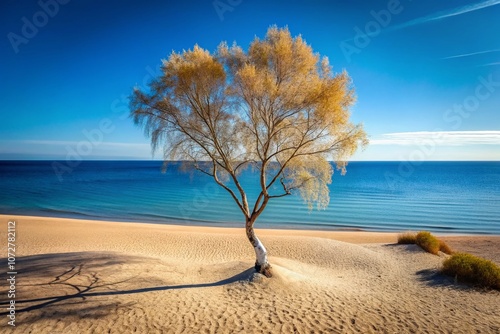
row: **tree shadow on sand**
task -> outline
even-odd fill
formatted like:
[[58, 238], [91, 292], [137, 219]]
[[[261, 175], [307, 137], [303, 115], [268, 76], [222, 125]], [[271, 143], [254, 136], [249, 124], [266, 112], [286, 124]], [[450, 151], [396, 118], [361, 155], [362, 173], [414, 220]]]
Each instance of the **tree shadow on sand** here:
[[[250, 281], [255, 272], [255, 268], [249, 268], [229, 277], [214, 282], [194, 284], [143, 286], [147, 284], [162, 282], [158, 277], [144, 277], [147, 268], [155, 265], [165, 267], [160, 260], [144, 257], [123, 255], [115, 253], [80, 252], [76, 253], [48, 254], [21, 257], [17, 259], [17, 269], [16, 302], [16, 313], [28, 312], [54, 306], [60, 306], [79, 305], [79, 314], [87, 308], [90, 308], [89, 315], [96, 306], [88, 305], [82, 305], [81, 301], [86, 301], [90, 298], [102, 296], [115, 296], [145, 293], [149, 292], [221, 286], [240, 281]], [[8, 289], [0, 292], [0, 307], [5, 310], [10, 301], [7, 297]], [[121, 304], [115, 302], [98, 306], [101, 312], [107, 307], [115, 308]], [[64, 311], [56, 310], [57, 316], [63, 316]], [[6, 263], [8, 259], [2, 258], [0, 263]], [[3, 317], [9, 312], [0, 312]], [[58, 294], [52, 295], [55, 290]]]

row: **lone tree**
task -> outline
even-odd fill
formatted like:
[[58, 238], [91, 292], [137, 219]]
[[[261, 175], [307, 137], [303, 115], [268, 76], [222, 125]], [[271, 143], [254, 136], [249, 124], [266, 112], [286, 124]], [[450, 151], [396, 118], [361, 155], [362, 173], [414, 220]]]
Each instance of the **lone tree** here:
[[[247, 52], [235, 44], [230, 47], [222, 42], [214, 54], [195, 45], [193, 49], [179, 53], [174, 52], [163, 63], [163, 74], [151, 82], [147, 90], [135, 89], [131, 101], [131, 112], [137, 125], [141, 124], [151, 139], [153, 150], [163, 144], [166, 159], [191, 161], [195, 168], [211, 177], [230, 194], [245, 217], [246, 234], [256, 253], [255, 269], [268, 277], [272, 277], [265, 247], [254, 232], [254, 224], [271, 199], [299, 193], [311, 209], [315, 206], [320, 210], [329, 204], [329, 191], [333, 170], [329, 160], [336, 161], [336, 168], [345, 172], [346, 160], [360, 147], [368, 143], [361, 125], [353, 125], [349, 120], [349, 110], [355, 99], [350, 77], [345, 71], [334, 75], [327, 58], [314, 53], [300, 36], [293, 38], [287, 28], [281, 29], [274, 26], [268, 29], [265, 39], [255, 38]], [[259, 174], [260, 192], [254, 203], [249, 203], [246, 192], [240, 181], [241, 171], [248, 166], [255, 167]]]

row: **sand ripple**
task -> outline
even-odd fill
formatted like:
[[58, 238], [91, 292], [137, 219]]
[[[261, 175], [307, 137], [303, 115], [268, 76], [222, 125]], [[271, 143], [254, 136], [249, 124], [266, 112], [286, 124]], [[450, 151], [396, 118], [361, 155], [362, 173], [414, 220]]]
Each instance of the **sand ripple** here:
[[[271, 235], [262, 238], [269, 249], [275, 277], [267, 279], [255, 274], [252, 268], [253, 254], [244, 237], [236, 234], [162, 231], [161, 227], [139, 233], [126, 226], [114, 226], [116, 232], [113, 236], [109, 226], [96, 224], [89, 231], [77, 223], [67, 222], [65, 226], [50, 222], [36, 226], [26, 221], [22, 226], [24, 254], [18, 258], [19, 271], [16, 333], [321, 333], [500, 333], [499, 303], [500, 293], [496, 291], [482, 291], [454, 284], [453, 280], [436, 274], [442, 258], [423, 252], [418, 247], [386, 244], [367, 244], [357, 245], [324, 238]], [[0, 301], [4, 309], [6, 292], [2, 285]], [[0, 332], [9, 333], [9, 329], [3, 324]], [[96, 240], [96, 235], [107, 235], [106, 239]]]

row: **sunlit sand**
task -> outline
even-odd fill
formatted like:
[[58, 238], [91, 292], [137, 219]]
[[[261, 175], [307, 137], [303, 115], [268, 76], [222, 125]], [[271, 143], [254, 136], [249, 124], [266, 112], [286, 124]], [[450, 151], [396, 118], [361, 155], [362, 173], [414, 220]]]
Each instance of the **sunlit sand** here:
[[[455, 284], [452, 279], [435, 273], [444, 258], [426, 253], [414, 245], [395, 245], [397, 235], [393, 233], [298, 231], [280, 230], [257, 230], [269, 251], [274, 277], [270, 279], [254, 274], [255, 255], [242, 229], [106, 222], [53, 218], [0, 216], [3, 224], [15, 218], [17, 224], [17, 254], [16, 333], [127, 333], [135, 331], [139, 333], [234, 333], [353, 332], [368, 333], [443, 332], [466, 333], [478, 331], [492, 333], [500, 331], [498, 308], [500, 292], [479, 290]], [[474, 246], [475, 253], [487, 257], [491, 249], [500, 249], [500, 237], [452, 237], [446, 239], [456, 248]], [[0, 299], [4, 308], [7, 294], [2, 290]], [[492, 253], [493, 261], [499, 262], [499, 254]], [[1, 231], [0, 237], [5, 240], [5, 231]]]

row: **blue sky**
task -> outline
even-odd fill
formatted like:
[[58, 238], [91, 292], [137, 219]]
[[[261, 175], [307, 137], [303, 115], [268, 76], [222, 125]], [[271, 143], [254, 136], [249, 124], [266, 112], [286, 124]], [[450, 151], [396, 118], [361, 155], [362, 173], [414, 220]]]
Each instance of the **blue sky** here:
[[134, 86], [143, 86], [157, 72], [161, 59], [168, 57], [172, 50], [180, 51], [196, 44], [213, 51], [221, 41], [236, 42], [246, 49], [254, 36], [263, 37], [269, 25], [288, 26], [293, 35], [301, 34], [316, 52], [329, 57], [335, 71], [346, 69], [353, 79], [358, 98], [352, 116], [354, 122], [363, 122], [372, 142], [366, 150], [355, 155], [353, 160], [500, 160], [500, 0], [452, 1], [252, 1], [248, 0], [146, 1], [4, 0], [0, 6], [0, 30], [2, 34], [0, 53], [0, 92], [1, 96], [0, 159], [152, 159], [149, 141], [128, 116], [128, 98]]

